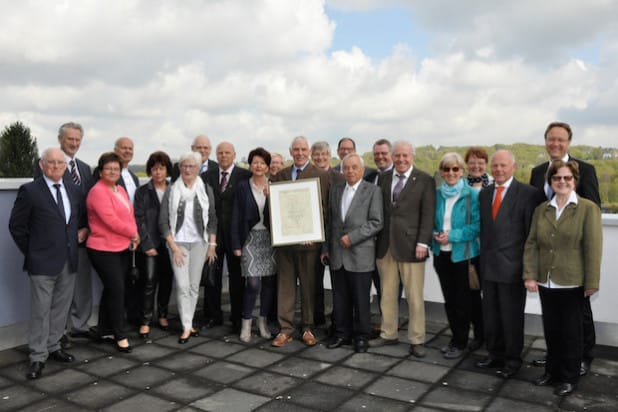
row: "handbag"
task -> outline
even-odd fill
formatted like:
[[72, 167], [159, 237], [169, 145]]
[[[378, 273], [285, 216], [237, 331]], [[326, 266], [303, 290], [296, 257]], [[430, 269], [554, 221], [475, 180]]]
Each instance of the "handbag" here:
[[[466, 242], [466, 250], [465, 255], [467, 259], [468, 265], [468, 278], [469, 288], [472, 290], [480, 290], [480, 279], [476, 267], [472, 263], [471, 259], [469, 258], [470, 242]], [[466, 203], [466, 224], [470, 224], [470, 198], [468, 195]]]
[[130, 269], [128, 277], [128, 280], [130, 285], [134, 285], [138, 282], [139, 278], [139, 271], [136, 265], [136, 252], [134, 248], [132, 251], [132, 260]]

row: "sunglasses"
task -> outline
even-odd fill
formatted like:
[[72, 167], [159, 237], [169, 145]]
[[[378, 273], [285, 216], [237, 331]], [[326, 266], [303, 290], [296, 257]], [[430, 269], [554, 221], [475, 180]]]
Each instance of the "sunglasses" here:
[[564, 180], [566, 182], [570, 182], [572, 181], [574, 177], [571, 175], [563, 176], [553, 175], [555, 176], [551, 176], [552, 183], [553, 182], [559, 182], [562, 180]]
[[446, 173], [453, 171], [452, 172], [456, 173], [460, 171], [460, 167], [454, 166], [456, 167], [444, 167], [443, 166], [442, 171]]

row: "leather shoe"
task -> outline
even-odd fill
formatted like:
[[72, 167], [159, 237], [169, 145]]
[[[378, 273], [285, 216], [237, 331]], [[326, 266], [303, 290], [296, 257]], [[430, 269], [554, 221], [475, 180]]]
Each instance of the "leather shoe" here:
[[271, 343], [272, 346], [277, 347], [282, 347], [293, 340], [293, 336], [287, 335], [283, 333], [279, 333]]
[[311, 331], [309, 330], [307, 330], [303, 333], [302, 338], [303, 342], [308, 346], [312, 346], [316, 345], [317, 342], [315, 337]]
[[368, 341], [364, 339], [360, 339], [356, 341], [355, 340], [354, 349], [356, 353], [364, 353], [368, 351]]
[[536, 359], [532, 361], [532, 365], [538, 367], [545, 367], [547, 362], [545, 357], [540, 359]]
[[576, 390], [577, 386], [576, 384], [566, 383], [560, 383], [555, 389], [553, 393], [558, 396], [565, 396], [570, 394]]
[[500, 368], [505, 366], [504, 361], [488, 357], [478, 362], [474, 365], [478, 368], [485, 369], [496, 368]]
[[555, 382], [553, 378], [550, 374], [546, 373], [534, 380], [534, 384], [538, 386], [546, 386], [551, 385]]
[[483, 344], [483, 340], [481, 339], [474, 339], [470, 341], [468, 345], [468, 349], [473, 352], [481, 348]]
[[505, 379], [508, 379], [514, 376], [518, 371], [519, 370], [508, 366], [505, 367], [495, 372], [499, 375], [499, 376]]
[[26, 374], [26, 378], [30, 380], [38, 379], [41, 375], [44, 368], [45, 364], [44, 362], [32, 362], [29, 367], [28, 371]]
[[69, 349], [73, 347], [73, 345], [69, 338], [66, 334], [63, 334], [63, 335], [60, 340], [61, 348], [64, 349]]
[[410, 346], [409, 353], [414, 356], [418, 358], [424, 358], [426, 355], [426, 351], [423, 344], [411, 344]]
[[586, 360], [582, 360], [580, 365], [580, 369], [579, 376], [583, 376], [587, 374], [589, 372], [590, 368], [590, 362]]
[[192, 337], [199, 337], [200, 335], [198, 331], [196, 330], [191, 330], [190, 335]]
[[368, 344], [370, 348], [371, 347], [378, 347], [390, 345], [397, 345], [399, 341], [398, 340], [397, 338], [393, 339], [386, 339], [381, 337], [377, 337], [379, 338], [369, 340]]
[[329, 349], [333, 349], [338, 348], [344, 345], [350, 345], [351, 342], [350, 339], [347, 339], [339, 337], [335, 337], [328, 343], [327, 348]]
[[66, 363], [70, 363], [74, 361], [74, 356], [71, 355], [67, 353], [63, 350], [59, 349], [49, 354], [49, 357], [54, 360], [60, 362]]

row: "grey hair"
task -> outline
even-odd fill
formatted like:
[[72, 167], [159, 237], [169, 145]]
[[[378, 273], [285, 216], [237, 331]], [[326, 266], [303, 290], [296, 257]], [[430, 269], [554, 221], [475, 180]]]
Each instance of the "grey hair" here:
[[345, 155], [343, 159], [342, 160], [342, 166], [344, 161], [345, 162], [348, 159], [353, 157], [357, 157], [360, 161], [362, 167], [366, 166], [365, 165], [363, 157], [357, 153], [350, 153], [346, 155]]
[[298, 136], [294, 137], [290, 145], [289, 150], [291, 151], [295, 143], [302, 140], [303, 141], [309, 146], [309, 143], [307, 138], [301, 135], [302, 136]]
[[490, 164], [494, 157], [497, 153], [503, 151], [507, 153], [510, 157], [513, 163], [516, 164], [516, 160], [515, 156], [510, 150], [504, 149], [500, 149], [493, 153], [490, 159]]
[[48, 155], [52, 152], [58, 151], [64, 155], [64, 152], [60, 151], [62, 150], [56, 147], [50, 147], [43, 150], [43, 152], [41, 154], [40, 159], [42, 162], [46, 162], [47, 160]]
[[328, 142], [324, 141], [317, 141], [319, 142], [315, 142], [311, 147], [311, 153], [312, 153], [316, 150], [326, 150], [330, 156], [331, 152], [330, 147]]
[[181, 155], [179, 158], [178, 164], [180, 165], [186, 160], [194, 160], [196, 165], [201, 165], [202, 163], [202, 159], [201, 155], [197, 152], [190, 151]]
[[405, 140], [398, 140], [393, 143], [392, 148], [392, 153], [399, 146], [405, 146], [410, 148], [411, 153], [413, 157], [416, 157], [416, 153], [415, 148], [413, 144]]
[[439, 164], [439, 168], [441, 169], [446, 166], [449, 165], [455, 164], [460, 167], [460, 168], [465, 170], [465, 163], [463, 158], [459, 153], [453, 152], [450, 152], [446, 153], [442, 156]]
[[68, 122], [61, 125], [58, 132], [58, 137], [62, 137], [66, 133], [67, 129], [75, 129], [80, 131], [80, 134], [83, 139], [83, 137], [84, 133], [83, 128], [79, 123], [72, 122]]

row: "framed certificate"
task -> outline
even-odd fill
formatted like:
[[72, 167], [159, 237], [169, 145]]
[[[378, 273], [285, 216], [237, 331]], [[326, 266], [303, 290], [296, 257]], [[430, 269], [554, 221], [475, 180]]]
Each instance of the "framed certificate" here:
[[270, 185], [269, 199], [272, 246], [278, 246], [300, 244], [306, 242], [321, 242], [325, 241], [320, 184], [319, 177], [294, 181], [276, 182]]

